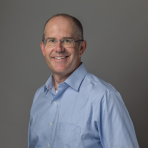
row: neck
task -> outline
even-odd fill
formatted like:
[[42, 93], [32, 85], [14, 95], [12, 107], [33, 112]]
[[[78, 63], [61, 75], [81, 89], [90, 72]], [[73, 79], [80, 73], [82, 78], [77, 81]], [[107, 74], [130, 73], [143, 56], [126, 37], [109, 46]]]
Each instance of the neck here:
[[55, 83], [55, 90], [58, 90], [58, 84], [63, 83], [73, 72], [74, 71], [82, 64], [80, 63], [74, 70], [69, 73], [65, 75], [65, 72], [64, 74], [54, 73], [53, 74], [54, 79]]
[[53, 75], [55, 83], [55, 90], [58, 90], [58, 84], [62, 83], [68, 78], [70, 74], [65, 76], [62, 76], [54, 74]]

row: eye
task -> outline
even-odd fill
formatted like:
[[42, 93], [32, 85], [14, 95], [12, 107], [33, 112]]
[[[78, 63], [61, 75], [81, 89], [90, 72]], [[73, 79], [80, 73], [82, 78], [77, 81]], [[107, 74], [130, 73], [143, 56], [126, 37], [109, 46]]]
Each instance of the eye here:
[[55, 41], [55, 39], [47, 39], [47, 42], [52, 43], [56, 42]]
[[71, 39], [64, 39], [63, 41], [66, 43], [70, 43], [71, 41]]

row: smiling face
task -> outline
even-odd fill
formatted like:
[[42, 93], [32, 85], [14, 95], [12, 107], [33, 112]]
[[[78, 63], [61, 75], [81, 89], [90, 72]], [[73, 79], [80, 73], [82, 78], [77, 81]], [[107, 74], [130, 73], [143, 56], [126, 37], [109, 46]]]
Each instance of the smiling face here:
[[[49, 47], [45, 46], [43, 42], [41, 42], [41, 46], [42, 52], [45, 57], [46, 62], [49, 67], [52, 71], [53, 75], [57, 75], [62, 77], [66, 77], [66, 78], [80, 65], [81, 61], [81, 57], [86, 48], [86, 41], [81, 42], [79, 43], [75, 43], [74, 47], [63, 47], [60, 41], [58, 41], [58, 43], [53, 47]], [[67, 38], [71, 38], [75, 40], [75, 41], [79, 40], [78, 35], [78, 30], [75, 24], [71, 18], [67, 18], [62, 16], [58, 16], [53, 18], [46, 24], [45, 31], [45, 39], [49, 38], [54, 39], [61, 40]]]

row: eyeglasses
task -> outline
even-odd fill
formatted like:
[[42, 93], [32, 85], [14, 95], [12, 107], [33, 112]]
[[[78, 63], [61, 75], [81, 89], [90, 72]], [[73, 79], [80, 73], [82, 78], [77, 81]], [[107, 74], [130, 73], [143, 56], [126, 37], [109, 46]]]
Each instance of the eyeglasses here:
[[60, 40], [47, 38], [48, 39], [43, 40], [44, 45], [47, 47], [53, 47], [57, 45], [58, 41], [60, 41], [63, 47], [74, 47], [76, 42], [80, 42], [84, 40], [80, 40], [74, 41], [74, 39], [64, 39]]

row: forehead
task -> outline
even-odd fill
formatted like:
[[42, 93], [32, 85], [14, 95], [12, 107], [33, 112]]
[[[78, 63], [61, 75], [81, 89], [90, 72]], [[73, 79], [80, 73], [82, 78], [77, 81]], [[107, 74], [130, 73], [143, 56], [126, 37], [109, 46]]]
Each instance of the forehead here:
[[46, 25], [45, 28], [44, 32], [45, 36], [45, 38], [50, 37], [60, 37], [58, 38], [63, 37], [76, 37], [78, 32], [77, 29], [76, 25], [72, 19], [67, 17], [66, 17], [59, 16], [55, 17], [49, 20]]

